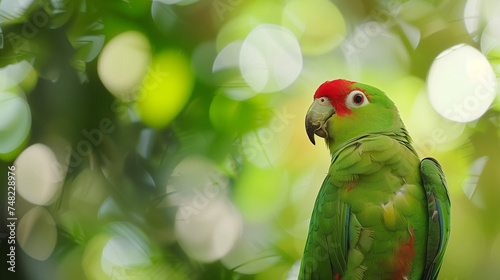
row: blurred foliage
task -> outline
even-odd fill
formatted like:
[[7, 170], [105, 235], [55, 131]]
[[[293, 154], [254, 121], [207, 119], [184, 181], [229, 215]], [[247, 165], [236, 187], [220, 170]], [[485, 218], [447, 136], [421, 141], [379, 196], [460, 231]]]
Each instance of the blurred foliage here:
[[[397, 103], [421, 157], [432, 156], [440, 161], [447, 176], [452, 204], [452, 232], [440, 279], [496, 279], [500, 273], [500, 223], [499, 214], [500, 116], [496, 100], [500, 37], [497, 18], [500, 6], [495, 0], [387, 0], [352, 1], [258, 0], [106, 0], [0, 0], [0, 179], [6, 183], [7, 167], [15, 163], [17, 184], [16, 215], [18, 219], [17, 272], [8, 279], [294, 279], [307, 234], [309, 215], [330, 161], [326, 147], [309, 145], [302, 122], [316, 87], [326, 80], [344, 78], [371, 84], [384, 90]], [[3, 238], [1, 252], [8, 251]], [[7, 201], [5, 190], [0, 201]]]

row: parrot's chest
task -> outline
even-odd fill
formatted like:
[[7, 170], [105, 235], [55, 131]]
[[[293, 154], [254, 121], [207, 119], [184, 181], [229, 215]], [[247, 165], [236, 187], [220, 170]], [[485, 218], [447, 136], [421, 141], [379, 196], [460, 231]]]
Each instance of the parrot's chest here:
[[[405, 162], [404, 170], [399, 170], [393, 165], [383, 163], [377, 172], [368, 174], [356, 174], [355, 179], [348, 183], [346, 187], [338, 188], [339, 203], [344, 203], [349, 207], [350, 215], [350, 220], [359, 223], [360, 231], [350, 226], [349, 235], [359, 235], [360, 239], [357, 244], [370, 244], [362, 246], [356, 245], [351, 247], [363, 254], [363, 266], [367, 267], [364, 279], [371, 279], [370, 275], [380, 280], [380, 275], [386, 273], [389, 280], [398, 270], [404, 271], [403, 275], [408, 275], [410, 267], [400, 268], [400, 260], [404, 258], [411, 259], [413, 268], [417, 267], [425, 257], [425, 245], [427, 233], [427, 225], [426, 202], [424, 190], [421, 183], [417, 161]], [[400, 252], [404, 251], [411, 252], [406, 255]]]

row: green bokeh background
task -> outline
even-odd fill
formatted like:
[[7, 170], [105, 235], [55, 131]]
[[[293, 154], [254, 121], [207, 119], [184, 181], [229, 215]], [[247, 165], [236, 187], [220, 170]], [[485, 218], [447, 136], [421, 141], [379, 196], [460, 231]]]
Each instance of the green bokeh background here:
[[[500, 115], [497, 97], [481, 118], [463, 123], [446, 120], [433, 109], [428, 100], [429, 70], [438, 55], [454, 45], [465, 44], [479, 50], [498, 77], [500, 35], [487, 42], [494, 47], [485, 48], [484, 31], [494, 25], [498, 1], [413, 0], [409, 1], [245, 0], [104, 0], [44, 0], [24, 1], [0, 0], [0, 92], [0, 165], [2, 222], [7, 220], [7, 167], [14, 164], [18, 170], [16, 204], [17, 230], [16, 273], [8, 272], [6, 262], [8, 230], [1, 228], [2, 279], [295, 279], [292, 267], [301, 257], [314, 200], [329, 165], [329, 154], [324, 144], [310, 145], [304, 130], [304, 118], [316, 88], [326, 80], [344, 78], [371, 84], [387, 92], [397, 105], [421, 157], [432, 156], [440, 161], [447, 177], [452, 205], [451, 237], [439, 279], [498, 279], [500, 258]], [[456, 70], [451, 67], [442, 76], [451, 77]], [[446, 82], [470, 84], [457, 78]]]

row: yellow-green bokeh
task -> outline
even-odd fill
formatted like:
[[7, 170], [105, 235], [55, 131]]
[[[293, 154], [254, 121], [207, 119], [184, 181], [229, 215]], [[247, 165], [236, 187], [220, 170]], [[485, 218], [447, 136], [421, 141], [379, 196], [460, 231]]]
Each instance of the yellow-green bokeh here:
[[137, 107], [137, 111], [143, 123], [154, 128], [163, 128], [169, 124], [185, 106], [191, 94], [193, 88], [194, 76], [190, 66], [189, 58], [180, 50], [171, 49], [161, 52], [154, 57], [150, 68], [144, 80], [136, 103]]
[[282, 20], [282, 24], [293, 32], [298, 39], [302, 50], [304, 54], [321, 54], [330, 51], [340, 43], [344, 38], [347, 32], [345, 22], [343, 16], [337, 7], [332, 2], [325, 0], [314, 0], [310, 1], [294, 0], [287, 3], [283, 11]]
[[283, 205], [283, 195], [286, 190], [288, 182], [288, 178], [286, 174], [280, 173], [276, 174], [275, 170], [264, 170], [253, 167], [249, 167], [241, 176], [236, 187], [234, 197], [235, 202], [241, 211], [243, 216], [251, 222], [259, 222], [268, 221], [274, 219], [278, 212], [277, 212]]

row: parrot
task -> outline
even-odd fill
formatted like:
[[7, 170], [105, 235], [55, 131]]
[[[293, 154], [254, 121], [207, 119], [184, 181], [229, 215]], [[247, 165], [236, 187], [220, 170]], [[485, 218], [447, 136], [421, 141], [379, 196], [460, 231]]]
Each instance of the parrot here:
[[315, 145], [315, 135], [324, 139], [331, 155], [331, 163], [316, 199], [310, 220], [308, 234], [297, 279], [304, 280], [316, 279], [357, 280], [361, 279], [424, 280], [437, 279], [443, 260], [450, 234], [450, 202], [445, 176], [439, 163], [433, 158], [420, 159], [412, 144], [412, 140], [393, 101], [382, 91], [370, 85], [341, 79], [323, 82], [314, 93], [314, 101], [306, 113], [305, 126], [309, 140]]

